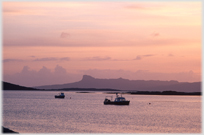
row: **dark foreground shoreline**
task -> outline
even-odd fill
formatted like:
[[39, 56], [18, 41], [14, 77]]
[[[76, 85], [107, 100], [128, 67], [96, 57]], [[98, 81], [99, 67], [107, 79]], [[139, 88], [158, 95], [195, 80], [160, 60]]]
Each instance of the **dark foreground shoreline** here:
[[18, 134], [18, 132], [16, 132], [7, 128], [6, 128], [2, 126], [2, 133], [14, 133]]

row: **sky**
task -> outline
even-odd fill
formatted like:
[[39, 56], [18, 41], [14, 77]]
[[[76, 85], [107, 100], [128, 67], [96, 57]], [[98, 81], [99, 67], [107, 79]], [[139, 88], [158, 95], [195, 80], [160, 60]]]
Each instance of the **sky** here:
[[69, 83], [81, 80], [83, 75], [90, 75], [96, 78], [121, 78], [133, 80], [176, 80], [180, 82], [196, 82], [201, 81], [202, 31], [202, 1], [163, 1], [148, 1], [144, 2], [140, 1], [77, 1], [55, 2], [20, 2], [12, 1], [8, 2], [4, 1], [2, 4], [2, 62], [3, 81], [5, 81], [29, 87], [44, 85]]

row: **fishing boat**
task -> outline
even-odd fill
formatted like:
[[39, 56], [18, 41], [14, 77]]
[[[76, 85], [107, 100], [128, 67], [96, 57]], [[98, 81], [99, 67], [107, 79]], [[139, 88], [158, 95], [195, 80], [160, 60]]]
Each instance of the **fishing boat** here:
[[63, 92], [62, 92], [57, 95], [55, 95], [55, 98], [64, 98], [65, 96]]
[[104, 101], [104, 105], [129, 105], [130, 101], [125, 99], [126, 98], [122, 97], [122, 93], [120, 97], [118, 94], [119, 93], [116, 93], [116, 97], [114, 101], [112, 101], [112, 97], [111, 95], [111, 99], [106, 98], [108, 97], [107, 95]]

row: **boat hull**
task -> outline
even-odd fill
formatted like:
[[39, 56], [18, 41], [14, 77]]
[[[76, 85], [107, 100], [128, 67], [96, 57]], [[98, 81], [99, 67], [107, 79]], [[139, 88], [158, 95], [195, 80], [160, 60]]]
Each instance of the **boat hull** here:
[[111, 101], [107, 101], [109, 102], [104, 102], [104, 105], [129, 105], [130, 101], [125, 101], [119, 102]]
[[66, 96], [59, 96], [55, 95], [55, 98], [64, 98]]

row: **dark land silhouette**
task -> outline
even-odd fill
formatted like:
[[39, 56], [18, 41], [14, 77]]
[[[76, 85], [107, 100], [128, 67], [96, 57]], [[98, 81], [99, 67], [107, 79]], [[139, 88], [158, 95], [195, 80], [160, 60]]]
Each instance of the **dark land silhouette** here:
[[[126, 92], [123, 94], [132, 94], [135, 95], [133, 94], [138, 95], [202, 95], [202, 93], [200, 92], [184, 92], [170, 91], [138, 91], [134, 92]], [[108, 94], [113, 94], [115, 93], [111, 93], [111, 92]]]
[[54, 85], [38, 86], [34, 88], [41, 89], [62, 89], [67, 90], [72, 88], [79, 89], [88, 89], [92, 88], [99, 89], [111, 89], [115, 90], [134, 91], [168, 91], [187, 92], [201, 92], [201, 82], [195, 82], [191, 83], [187, 82], [169, 81], [149, 80], [150, 81], [142, 80], [130, 80], [121, 78], [115, 79], [100, 79], [94, 78], [90, 76], [86, 75], [84, 75], [81, 81], [75, 82], [74, 83], [60, 84]]
[[14, 84], [6, 82], [2, 82], [3, 90], [38, 90], [36, 88], [26, 87]]
[[6, 128], [2, 126], [2, 133], [14, 133], [18, 134], [18, 132], [14, 132], [16, 131], [11, 130], [8, 128]]
[[[169, 90], [167, 91], [134, 91], [136, 90], [131, 91], [127, 91], [114, 89], [96, 88], [72, 88], [56, 89], [39, 89], [26, 87], [13, 84], [7, 82], [3, 82], [3, 90], [12, 90], [19, 91], [17, 90], [24, 91], [80, 91], [82, 93], [89, 93], [90, 91], [94, 92], [95, 91], [103, 91], [107, 93], [108, 94], [114, 94], [120, 92], [118, 93], [129, 94], [146, 95], [200, 95], [203, 93], [199, 92], [181, 92]], [[111, 92], [108, 92], [109, 91]]]

